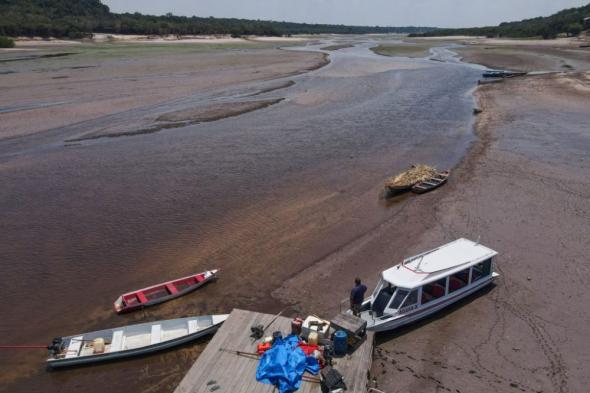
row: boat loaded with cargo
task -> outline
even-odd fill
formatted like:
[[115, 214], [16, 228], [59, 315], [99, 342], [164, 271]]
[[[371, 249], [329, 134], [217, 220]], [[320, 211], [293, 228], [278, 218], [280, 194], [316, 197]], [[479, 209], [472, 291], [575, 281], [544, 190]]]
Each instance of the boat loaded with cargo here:
[[388, 179], [385, 183], [384, 196], [388, 198], [411, 190], [415, 193], [420, 194], [430, 191], [446, 183], [450, 175], [450, 170], [443, 171], [439, 171], [434, 167], [423, 164], [415, 164], [405, 171], [394, 177]]
[[401, 263], [382, 272], [379, 282], [371, 296], [363, 301], [360, 317], [367, 322], [367, 329], [374, 331], [384, 331], [394, 329], [423, 318], [448, 306], [490, 284], [498, 274], [494, 272], [494, 258], [497, 252], [476, 242], [462, 238], [447, 244], [407, 259]]
[[143, 355], [180, 345], [215, 332], [223, 322], [227, 319], [228, 315], [208, 315], [174, 319], [138, 324], [62, 337], [54, 339], [49, 347], [49, 356], [47, 360], [47, 365], [54, 368], [92, 363]]
[[216, 278], [218, 270], [211, 270], [200, 273], [180, 278], [126, 293], [120, 296], [114, 303], [114, 308], [117, 313], [123, 313], [158, 304], [184, 295], [201, 287]]

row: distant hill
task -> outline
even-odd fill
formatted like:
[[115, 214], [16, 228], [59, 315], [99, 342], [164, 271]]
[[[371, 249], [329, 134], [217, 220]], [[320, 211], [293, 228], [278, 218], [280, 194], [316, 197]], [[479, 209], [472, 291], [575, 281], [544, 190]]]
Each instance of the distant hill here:
[[433, 30], [427, 27], [384, 27], [331, 25], [220, 18], [184, 17], [168, 14], [164, 16], [152, 16], [135, 13], [116, 14], [110, 12], [109, 8], [98, 0], [0, 0], [0, 35], [13, 36], [28, 36], [81, 38], [93, 33], [163, 35], [174, 34], [183, 35], [206, 34], [257, 35], [275, 36], [293, 34], [320, 34], [324, 33], [347, 34], [388, 33], [421, 33]]
[[533, 37], [554, 38], [563, 33], [571, 36], [578, 35], [584, 28], [584, 18], [590, 17], [590, 4], [577, 8], [566, 9], [547, 17], [539, 17], [531, 19], [527, 19], [517, 22], [505, 22], [497, 26], [473, 28], [447, 29], [440, 29], [428, 32], [415, 34], [411, 34], [411, 36], [454, 36], [459, 35], [520, 38]]

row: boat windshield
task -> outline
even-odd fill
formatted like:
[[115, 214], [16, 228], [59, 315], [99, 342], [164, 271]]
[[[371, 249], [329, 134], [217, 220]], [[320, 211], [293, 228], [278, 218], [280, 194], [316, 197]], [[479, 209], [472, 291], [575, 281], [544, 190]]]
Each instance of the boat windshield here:
[[389, 303], [396, 289], [396, 287], [389, 283], [385, 283], [385, 285], [380, 289], [371, 305], [371, 309], [377, 317], [381, 317], [386, 307]]
[[373, 299], [375, 299], [378, 295], [380, 291], [384, 286], [385, 285], [385, 281], [381, 278], [375, 288], [372, 294]]

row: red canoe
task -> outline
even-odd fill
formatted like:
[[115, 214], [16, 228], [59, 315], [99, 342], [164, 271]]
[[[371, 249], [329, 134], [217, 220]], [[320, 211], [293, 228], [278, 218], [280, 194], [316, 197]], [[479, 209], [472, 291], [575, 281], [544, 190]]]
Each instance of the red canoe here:
[[218, 270], [211, 270], [162, 283], [127, 293], [120, 296], [114, 303], [114, 308], [117, 313], [123, 313], [154, 305], [182, 296], [194, 290], [215, 279]]

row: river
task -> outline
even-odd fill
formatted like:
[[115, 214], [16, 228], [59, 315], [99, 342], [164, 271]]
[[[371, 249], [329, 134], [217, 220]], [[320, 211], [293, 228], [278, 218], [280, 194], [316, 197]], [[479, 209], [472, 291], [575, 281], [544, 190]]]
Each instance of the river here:
[[[365, 37], [352, 47], [331, 52], [329, 66], [283, 80], [296, 82], [291, 87], [262, 94], [259, 98], [286, 98], [278, 104], [236, 117], [138, 136], [97, 139], [67, 146], [62, 141], [82, 130], [84, 123], [0, 142], [0, 230], [1, 268], [0, 335], [5, 343], [48, 343], [52, 337], [142, 321], [171, 318], [183, 315], [228, 312], [237, 307], [273, 312], [284, 305], [270, 294], [288, 278], [367, 232], [403, 209], [409, 197], [388, 204], [377, 197], [384, 179], [420, 161], [446, 168], [459, 162], [473, 138], [472, 91], [480, 73], [474, 68], [455, 62], [375, 56], [368, 48], [375, 44]], [[3, 373], [1, 390], [14, 392], [103, 391], [172, 391], [204, 345], [199, 343], [157, 355], [114, 363], [54, 372], [44, 370], [45, 351], [3, 351], [0, 355], [0, 367]], [[111, 304], [121, 292], [211, 268], [221, 268], [221, 280], [184, 298], [142, 312], [116, 317]], [[251, 84], [203, 93], [202, 100], [233, 101]], [[297, 49], [319, 50], [326, 42]], [[342, 293], [325, 293], [336, 301]]]

